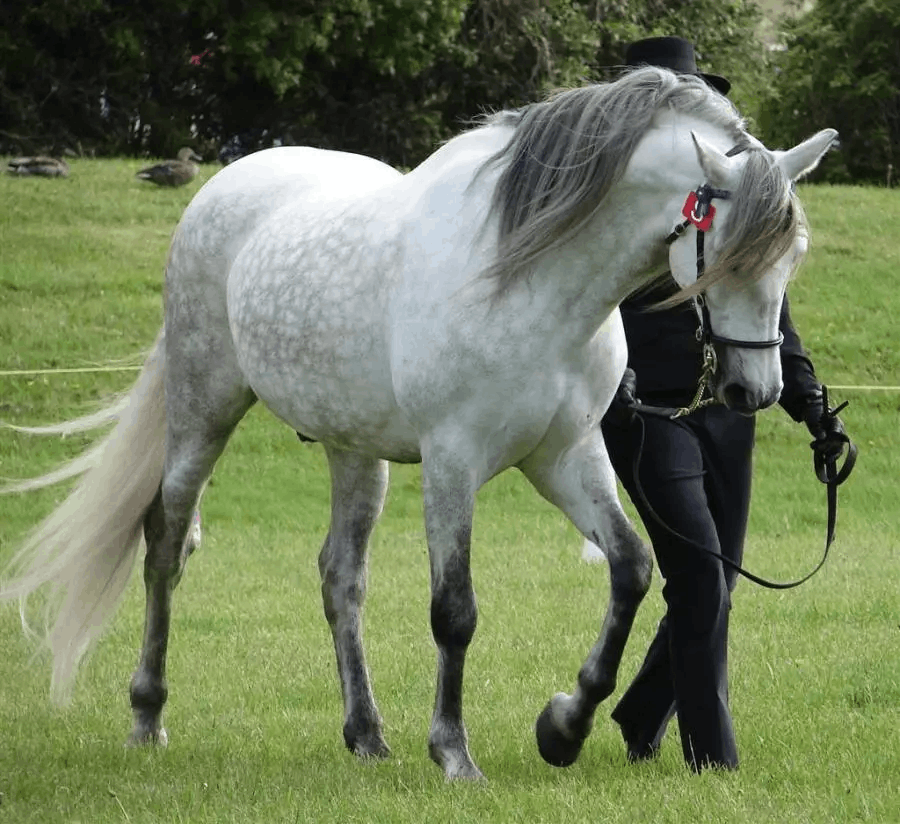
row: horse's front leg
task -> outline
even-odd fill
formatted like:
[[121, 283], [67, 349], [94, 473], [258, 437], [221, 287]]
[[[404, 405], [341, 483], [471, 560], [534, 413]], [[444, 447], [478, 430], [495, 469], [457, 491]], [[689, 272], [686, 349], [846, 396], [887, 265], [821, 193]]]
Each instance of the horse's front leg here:
[[429, 755], [443, 769], [447, 779], [479, 779], [484, 777], [469, 754], [467, 735], [462, 716], [462, 696], [465, 656], [476, 627], [477, 610], [470, 568], [470, 546], [475, 490], [474, 473], [447, 450], [431, 449], [423, 452], [423, 487], [426, 529], [431, 571], [431, 626], [437, 649], [437, 680], [435, 705], [429, 735]]
[[582, 534], [604, 549], [608, 557], [611, 579], [610, 598], [599, 636], [578, 674], [577, 685], [573, 694], [559, 693], [552, 698], [537, 720], [536, 733], [540, 755], [553, 766], [567, 766], [574, 763], [591, 728], [596, 707], [615, 690], [618, 670], [637, 610], [649, 587], [652, 569], [651, 556], [625, 514], [618, 499], [614, 474], [598, 427], [577, 444], [563, 449], [549, 444], [535, 452], [521, 465], [521, 469], [542, 495], [566, 513]]

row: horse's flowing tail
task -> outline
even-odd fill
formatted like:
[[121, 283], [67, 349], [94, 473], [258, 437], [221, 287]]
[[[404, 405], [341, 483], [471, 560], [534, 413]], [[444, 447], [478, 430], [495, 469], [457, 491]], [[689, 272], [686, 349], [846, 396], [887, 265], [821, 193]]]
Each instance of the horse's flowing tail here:
[[[89, 469], [99, 463], [105, 447], [105, 440], [100, 442], [67, 463], [40, 477], [9, 482], [0, 486], [0, 494], [19, 493], [48, 487], [83, 474]], [[80, 418], [52, 425], [37, 427], [6, 425], [10, 430], [31, 435], [55, 435], [64, 436], [92, 431], [118, 421], [121, 414], [129, 405], [131, 398], [130, 394], [118, 398], [115, 403], [99, 411]]]
[[40, 488], [77, 475], [82, 475], [70, 495], [29, 535], [13, 559], [0, 584], [0, 600], [21, 599], [23, 623], [26, 628], [25, 599], [44, 585], [49, 585], [45, 634], [53, 656], [52, 695], [56, 701], [66, 701], [78, 664], [114, 612], [127, 585], [143, 539], [143, 518], [157, 493], [163, 473], [165, 432], [164, 363], [164, 331], [149, 355], [138, 378], [128, 395], [107, 409], [69, 423], [36, 429], [38, 434], [60, 434], [91, 429], [115, 420], [115, 428], [103, 439], [67, 465], [38, 478], [9, 485], [0, 491], [7, 492]]

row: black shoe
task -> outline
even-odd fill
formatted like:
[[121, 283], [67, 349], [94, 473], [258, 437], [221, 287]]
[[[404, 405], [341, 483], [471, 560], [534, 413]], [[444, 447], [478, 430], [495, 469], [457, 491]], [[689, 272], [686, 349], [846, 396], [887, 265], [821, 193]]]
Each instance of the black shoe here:
[[702, 761], [692, 759], [687, 761], [689, 768], [694, 772], [698, 774], [705, 770], [711, 770], [715, 772], [730, 772], [738, 770], [739, 766], [737, 760], [731, 761], [720, 761], [707, 759]]
[[620, 721], [616, 721], [619, 727], [626, 746], [626, 756], [628, 764], [652, 760], [658, 757], [660, 753], [660, 747], [659, 742], [647, 739], [646, 735], [642, 735], [640, 731]]

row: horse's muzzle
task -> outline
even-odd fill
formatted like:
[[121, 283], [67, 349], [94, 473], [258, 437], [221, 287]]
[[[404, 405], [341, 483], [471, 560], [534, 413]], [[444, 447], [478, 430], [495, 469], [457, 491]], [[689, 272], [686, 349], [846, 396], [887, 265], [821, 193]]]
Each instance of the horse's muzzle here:
[[721, 391], [720, 399], [729, 410], [748, 416], [767, 408], [775, 403], [780, 395], [780, 390], [775, 390], [762, 394], [751, 392], [744, 386], [738, 383], [728, 383]]

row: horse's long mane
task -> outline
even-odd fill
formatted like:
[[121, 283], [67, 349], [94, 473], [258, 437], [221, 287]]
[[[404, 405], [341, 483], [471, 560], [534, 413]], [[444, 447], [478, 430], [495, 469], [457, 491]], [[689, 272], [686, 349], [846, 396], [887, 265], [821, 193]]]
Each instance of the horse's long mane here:
[[[721, 128], [739, 145], [749, 145], [743, 119], [728, 100], [711, 90], [702, 79], [646, 66], [629, 72], [616, 81], [557, 92], [542, 102], [514, 111], [503, 111], [488, 117], [485, 125], [511, 126], [514, 130], [508, 144], [482, 164], [481, 170], [505, 162], [493, 194], [492, 210], [499, 215], [498, 253], [495, 261], [484, 274], [496, 281], [496, 295], [502, 295], [513, 283], [526, 276], [538, 257], [569, 241], [594, 217], [610, 190], [621, 177], [635, 149], [662, 108], [672, 108]], [[729, 217], [727, 248], [704, 278], [706, 283], [728, 276], [755, 277], [787, 251], [799, 214], [799, 203], [792, 210], [788, 184], [762, 149], [747, 148], [751, 153]]]

